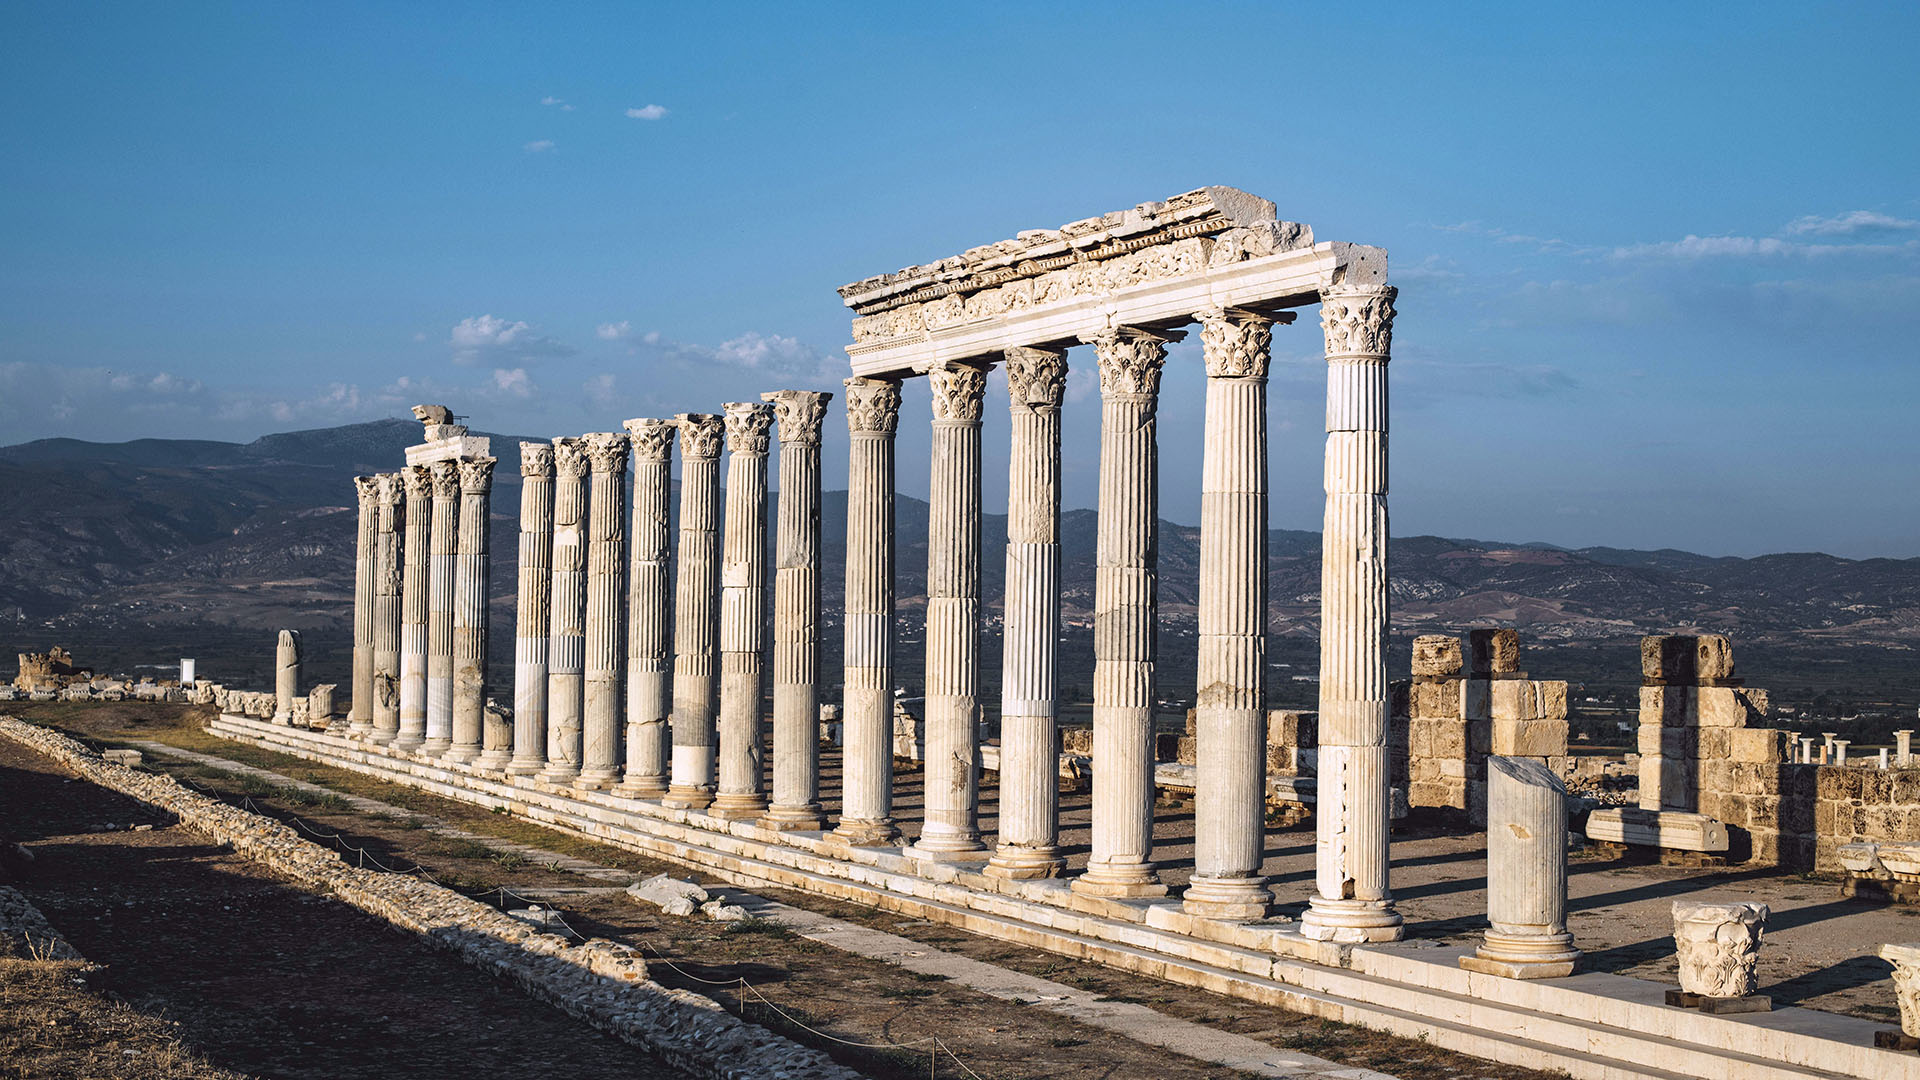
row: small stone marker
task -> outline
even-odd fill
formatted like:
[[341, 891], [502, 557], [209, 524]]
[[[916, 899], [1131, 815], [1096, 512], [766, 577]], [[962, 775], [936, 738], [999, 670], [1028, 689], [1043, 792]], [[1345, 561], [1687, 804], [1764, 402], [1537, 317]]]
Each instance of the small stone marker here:
[[1757, 957], [1769, 908], [1764, 904], [1750, 902], [1718, 903], [1677, 900], [1672, 905], [1679, 965], [1680, 990], [1667, 992], [1667, 1004], [1718, 1014], [1771, 1011], [1771, 997], [1755, 994]]
[[1878, 955], [1893, 964], [1892, 978], [1901, 1018], [1901, 1029], [1876, 1031], [1875, 1045], [1881, 1048], [1907, 1051], [1920, 1050], [1920, 943], [1882, 945]]
[[125, 766], [132, 767], [140, 766], [143, 762], [143, 755], [141, 751], [130, 749], [110, 749], [103, 752], [102, 756], [106, 761]]

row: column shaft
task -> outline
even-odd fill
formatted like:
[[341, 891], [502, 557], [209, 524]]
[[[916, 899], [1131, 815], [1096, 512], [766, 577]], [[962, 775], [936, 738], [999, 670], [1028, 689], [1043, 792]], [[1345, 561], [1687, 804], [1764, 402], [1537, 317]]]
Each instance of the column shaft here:
[[391, 743], [398, 735], [398, 693], [402, 571], [399, 529], [403, 512], [403, 486], [399, 474], [382, 474], [376, 477], [378, 510], [375, 537], [375, 592], [373, 610], [374, 679], [372, 740], [377, 743]]
[[909, 853], [935, 859], [968, 860], [987, 856], [978, 830], [978, 712], [981, 513], [981, 421], [986, 375], [984, 367], [955, 364], [927, 372], [933, 407], [925, 648], [925, 812], [921, 835]]
[[820, 446], [823, 420], [831, 394], [805, 391], [781, 391], [761, 395], [773, 406], [779, 426], [780, 468], [776, 553], [773, 677], [773, 761], [772, 802], [761, 824], [777, 830], [819, 830], [825, 825], [819, 801], [818, 768], [819, 741], [817, 659], [820, 594]]
[[1067, 371], [1063, 352], [1025, 348], [1006, 351], [1011, 426], [1000, 729], [999, 838], [986, 874], [1008, 878], [1053, 877], [1065, 867], [1058, 843], [1057, 645], [1060, 625], [1060, 547], [1059, 538], [1061, 439], [1060, 410]]
[[456, 571], [459, 498], [459, 463], [447, 459], [431, 464], [434, 488], [430, 542], [430, 568], [427, 628], [427, 687], [426, 738], [420, 752], [437, 757], [452, 745], [453, 652], [453, 597]]
[[1387, 558], [1387, 370], [1395, 289], [1381, 285], [1340, 285], [1322, 292], [1322, 319], [1328, 362], [1326, 504], [1322, 545], [1321, 646], [1316, 863], [1316, 892], [1302, 921], [1301, 933], [1320, 940], [1353, 941], [1397, 940], [1405, 932], [1388, 888], [1390, 790], [1386, 642], [1388, 625]]
[[548, 635], [550, 620], [554, 495], [554, 454], [550, 444], [521, 442], [520, 526], [518, 552], [518, 591], [516, 617], [513, 755], [507, 771], [515, 775], [533, 775], [544, 769], [547, 733]]
[[1487, 759], [1488, 806], [1487, 851], [1487, 884], [1489, 929], [1474, 956], [1459, 958], [1462, 968], [1514, 978], [1555, 978], [1570, 975], [1580, 954], [1566, 928], [1567, 888], [1567, 795], [1559, 778], [1537, 759], [1494, 756]]
[[373, 477], [355, 477], [358, 512], [355, 557], [355, 578], [351, 698], [348, 720], [350, 734], [364, 736], [372, 732], [373, 676], [373, 644], [374, 540], [378, 510], [375, 500], [376, 486]]
[[593, 433], [584, 437], [591, 473], [587, 563], [587, 591], [584, 634], [583, 768], [576, 784], [585, 789], [608, 789], [617, 782], [622, 759], [623, 694], [620, 681], [624, 664], [624, 607], [625, 487], [628, 447], [625, 433]]
[[894, 447], [900, 400], [899, 383], [887, 379], [846, 379], [849, 432], [849, 463], [843, 653], [843, 810], [835, 835], [855, 845], [886, 845], [899, 836], [891, 817], [893, 694], [892, 670]]
[[1208, 378], [1203, 463], [1197, 683], [1196, 830], [1194, 875], [1183, 900], [1188, 913], [1219, 918], [1251, 919], [1265, 916], [1272, 898], [1259, 871], [1264, 858], [1265, 760], [1266, 725], [1262, 689], [1266, 614], [1268, 497], [1265, 393], [1272, 320], [1250, 312], [1214, 310], [1200, 314]]
[[461, 493], [457, 534], [452, 636], [453, 670], [452, 745], [445, 757], [459, 762], [478, 760], [485, 768], [504, 768], [510, 753], [510, 741], [496, 730], [489, 746], [486, 713], [487, 654], [489, 627], [488, 598], [491, 560], [489, 531], [492, 474], [497, 460], [490, 457], [458, 463]]
[[719, 417], [706, 414], [679, 414], [677, 418], [682, 460], [679, 549], [676, 576], [671, 781], [664, 805], [687, 809], [703, 809], [712, 803], [715, 781], [716, 640], [718, 619], [719, 455], [725, 427]]
[[404, 529], [400, 649], [399, 732], [393, 746], [411, 751], [425, 742], [426, 722], [429, 580], [433, 488], [431, 470], [426, 465], [410, 465], [398, 475], [403, 476], [407, 502]]
[[671, 487], [671, 452], [674, 427], [671, 421], [652, 419], [626, 420], [633, 465], [633, 502], [631, 519], [626, 690], [626, 756], [624, 776], [614, 793], [627, 797], [656, 798], [667, 793], [669, 776], [668, 717], [670, 713], [669, 676], [671, 659], [669, 498]]
[[275, 706], [273, 721], [282, 724], [291, 724], [293, 717], [294, 701], [299, 696], [302, 662], [301, 640], [298, 631], [281, 630], [278, 635], [276, 649]]
[[569, 784], [579, 775], [582, 750], [582, 738], [585, 590], [585, 536], [588, 460], [578, 438], [555, 439], [553, 446], [556, 470], [548, 656], [546, 768], [538, 775], [548, 783]]
[[767, 807], [762, 778], [764, 762], [762, 707], [764, 688], [763, 641], [766, 599], [766, 469], [773, 410], [760, 402], [735, 402], [724, 406], [729, 454], [723, 546], [720, 639], [722, 667], [719, 721], [719, 784], [711, 813], [730, 819], [757, 818]]

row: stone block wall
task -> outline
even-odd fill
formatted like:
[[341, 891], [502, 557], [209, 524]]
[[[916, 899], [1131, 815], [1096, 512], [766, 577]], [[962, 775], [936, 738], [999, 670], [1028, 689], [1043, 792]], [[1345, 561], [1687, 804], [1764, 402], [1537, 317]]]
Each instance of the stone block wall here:
[[[1271, 775], [1309, 775], [1314, 773], [1317, 759], [1317, 713], [1293, 710], [1270, 710], [1268, 716], [1265, 754], [1267, 771]], [[1156, 738], [1156, 760], [1188, 765], [1195, 765], [1197, 746], [1197, 710], [1188, 709], [1184, 736], [1161, 732]]]
[[1410, 807], [1462, 812], [1475, 822], [1485, 821], [1486, 758], [1490, 755], [1536, 758], [1550, 765], [1566, 756], [1568, 736], [1567, 683], [1531, 679], [1520, 668], [1520, 641], [1514, 629], [1472, 630], [1464, 651], [1460, 639], [1445, 635], [1422, 635], [1415, 640], [1411, 681], [1394, 686], [1394, 729], [1391, 740], [1395, 784], [1404, 784]]
[[1869, 766], [1797, 766], [1801, 772], [1816, 774], [1810, 817], [1812, 865], [1820, 871], [1840, 871], [1836, 850], [1843, 844], [1862, 842], [1911, 842], [1920, 839], [1920, 766], [1882, 770]]

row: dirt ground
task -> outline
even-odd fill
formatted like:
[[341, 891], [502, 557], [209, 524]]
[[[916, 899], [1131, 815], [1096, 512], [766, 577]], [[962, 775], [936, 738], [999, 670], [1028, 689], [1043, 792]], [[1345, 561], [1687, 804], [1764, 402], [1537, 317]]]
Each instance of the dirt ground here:
[[[1197, 1063], [1071, 1020], [807, 941], [768, 923], [735, 925], [672, 917], [613, 892], [534, 897], [560, 910], [577, 931], [629, 943], [666, 962], [653, 967], [658, 980], [714, 997], [734, 1012], [822, 1049], [875, 1078], [961, 1077], [969, 1075], [949, 1059], [930, 1060], [926, 1050], [849, 1047], [840, 1042], [916, 1044], [930, 1034], [941, 1039], [973, 1073], [987, 1080], [1112, 1080], [1141, 1077], [1195, 1080], [1242, 1075]], [[111, 745], [115, 737], [157, 739], [407, 808], [409, 817], [365, 815], [339, 801], [293, 792], [213, 768], [149, 761], [202, 788], [232, 799], [251, 798], [259, 810], [343, 837], [339, 843], [363, 848], [389, 866], [421, 865], [437, 879], [476, 894], [503, 887], [522, 893], [604, 886], [602, 882], [492, 853], [481, 845], [440, 839], [418, 826], [426, 818], [643, 873], [698, 874], [455, 802], [208, 736], [178, 707], [130, 705], [65, 708], [59, 715], [17, 713]], [[943, 927], [802, 894], [767, 889], [774, 899], [933, 944], [939, 948], [1051, 979], [1283, 1047], [1413, 1080], [1469, 1076], [1517, 1080], [1541, 1076], [1391, 1037], [1127, 974]], [[523, 1000], [521, 1011], [542, 1008]]]

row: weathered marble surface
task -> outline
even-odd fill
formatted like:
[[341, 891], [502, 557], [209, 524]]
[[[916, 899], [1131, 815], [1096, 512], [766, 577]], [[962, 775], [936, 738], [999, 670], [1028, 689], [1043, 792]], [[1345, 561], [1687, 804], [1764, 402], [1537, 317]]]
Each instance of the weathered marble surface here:
[[1920, 943], [1883, 945], [1877, 955], [1893, 964], [1892, 978], [1901, 1017], [1901, 1030], [1906, 1036], [1920, 1038]]
[[1679, 900], [1673, 902], [1674, 934], [1678, 952], [1680, 989], [1685, 992], [1713, 998], [1736, 998], [1754, 994], [1756, 987], [1756, 965], [1765, 922], [1770, 912], [1766, 905], [1752, 902], [1717, 903]]

